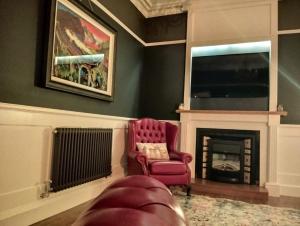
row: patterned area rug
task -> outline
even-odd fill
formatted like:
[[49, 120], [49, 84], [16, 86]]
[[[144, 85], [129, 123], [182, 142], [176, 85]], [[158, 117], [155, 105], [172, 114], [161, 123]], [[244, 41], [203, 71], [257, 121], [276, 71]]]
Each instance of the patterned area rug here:
[[300, 210], [287, 208], [281, 208], [265, 205], [251, 204], [239, 201], [220, 198], [212, 198], [205, 196], [197, 195], [193, 195], [190, 197], [185, 196], [187, 195], [177, 193], [175, 196], [190, 222], [190, 226], [271, 226], [275, 225], [286, 226], [300, 226]]

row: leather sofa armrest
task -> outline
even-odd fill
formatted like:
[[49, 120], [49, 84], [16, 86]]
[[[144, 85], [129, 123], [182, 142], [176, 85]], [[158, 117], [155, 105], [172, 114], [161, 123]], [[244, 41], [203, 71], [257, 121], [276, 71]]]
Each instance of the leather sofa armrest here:
[[191, 162], [192, 160], [192, 155], [188, 153], [175, 151], [170, 151], [172, 152], [169, 152], [170, 159], [175, 160], [179, 160], [187, 164]]

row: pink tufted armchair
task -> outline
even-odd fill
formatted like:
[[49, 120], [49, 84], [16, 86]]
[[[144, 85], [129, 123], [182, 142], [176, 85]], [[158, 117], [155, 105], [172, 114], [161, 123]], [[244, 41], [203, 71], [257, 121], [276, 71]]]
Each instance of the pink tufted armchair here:
[[[129, 122], [128, 139], [128, 175], [135, 175], [140, 174], [152, 177], [160, 181], [168, 186], [175, 185], [181, 185], [186, 186], [188, 196], [190, 193], [190, 188], [191, 176], [188, 164], [192, 161], [192, 157], [189, 153], [180, 152], [176, 150], [178, 127], [168, 122], [164, 122], [149, 118], [145, 118], [138, 120], [132, 120]], [[138, 150], [137, 143], [166, 143], [169, 156], [169, 160], [150, 159], [144, 154]]]

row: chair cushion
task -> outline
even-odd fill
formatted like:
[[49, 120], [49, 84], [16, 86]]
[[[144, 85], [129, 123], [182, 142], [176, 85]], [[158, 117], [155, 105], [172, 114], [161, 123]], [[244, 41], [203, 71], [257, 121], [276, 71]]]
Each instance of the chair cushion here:
[[148, 159], [154, 159], [165, 160], [169, 160], [169, 156], [167, 148], [166, 143], [136, 143], [139, 151], [146, 155]]
[[185, 163], [178, 161], [151, 161], [149, 162], [150, 172], [151, 174], [164, 175], [177, 175], [184, 174], [188, 171], [187, 170]]

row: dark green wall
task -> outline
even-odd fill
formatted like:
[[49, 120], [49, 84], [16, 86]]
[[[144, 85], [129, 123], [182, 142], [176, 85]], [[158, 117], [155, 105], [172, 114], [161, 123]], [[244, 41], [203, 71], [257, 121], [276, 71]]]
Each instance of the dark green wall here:
[[163, 41], [182, 40], [186, 39], [187, 21], [187, 16], [186, 12], [181, 14], [164, 16], [151, 18], [146, 19], [145, 24], [145, 38], [146, 42], [158, 42]]
[[283, 0], [278, 2], [279, 7], [278, 16], [278, 20], [279, 20], [278, 24], [278, 28], [279, 30], [298, 29], [300, 28], [300, 1], [298, 0]]
[[[177, 44], [175, 45], [170, 45], [151, 47], [147, 47], [145, 50], [143, 76], [141, 90], [141, 102], [140, 106], [141, 112], [141, 116], [146, 117], [153, 117], [159, 119], [179, 120], [179, 114], [175, 113], [175, 110], [178, 109], [178, 105], [183, 102], [185, 63], [185, 44]], [[145, 22], [145, 37], [147, 42], [155, 42], [179, 40], [186, 39], [187, 14], [172, 15], [153, 18], [148, 18]]]
[[[185, 45], [177, 45], [145, 48], [128, 33], [97, 7], [86, 0], [73, 0], [106, 22], [117, 31], [117, 44], [115, 78], [114, 101], [110, 102], [46, 88], [41, 85], [43, 74], [44, 47], [48, 36], [47, 29], [49, 16], [46, 11], [49, 1], [45, 0], [32, 0], [22, 1], [13, 0], [0, 2], [0, 13], [1, 17], [0, 24], [2, 31], [0, 37], [1, 60], [0, 65], [0, 101], [3, 102], [84, 112], [130, 117], [151, 116], [166, 119], [178, 119], [175, 110], [183, 98], [183, 88]], [[147, 19], [147, 21], [129, 1], [107, 0], [99, 0], [102, 4], [139, 36], [148, 41], [160, 41], [184, 39], [186, 35], [186, 14]], [[143, 61], [147, 63], [143, 70]], [[143, 104], [147, 101], [148, 105]]]
[[[45, 88], [38, 86], [38, 82], [43, 75], [42, 70], [44, 39], [49, 35], [45, 31], [47, 14], [45, 14], [48, 0], [29, 0], [23, 1], [11, 0], [9, 1], [0, 1], [0, 25], [1, 29], [0, 38], [1, 59], [0, 64], [0, 101], [4, 102], [60, 109], [111, 115], [131, 117], [139, 117], [139, 111], [140, 83], [144, 50], [143, 46], [139, 43], [129, 34], [100, 10], [96, 7], [92, 7], [95, 13], [99, 16], [117, 31], [117, 42], [115, 80], [115, 87], [114, 102], [109, 102], [82, 96]], [[88, 6], [87, 1], [78, 1]], [[123, 10], [125, 10], [126, 4], [122, 3]], [[131, 7], [131, 3], [127, 1], [127, 5]], [[120, 7], [115, 2], [115, 7]]]
[[[283, 104], [284, 110], [288, 111], [288, 117], [281, 117], [281, 123], [292, 124], [300, 124], [300, 66], [299, 62], [300, 58], [300, 34], [289, 34], [285, 35], [279, 35], [278, 64], [278, 104]], [[300, 29], [300, 0], [285, 0], [283, 1], [279, 1], [279, 30]]]
[[[125, 23], [128, 27], [140, 37], [144, 40], [145, 33], [144, 28], [145, 20], [144, 16], [140, 13], [132, 3], [130, 3], [130, 0], [97, 0], [102, 4], [115, 15], [119, 18], [118, 19]], [[89, 1], [87, 0], [82, 0], [85, 1]]]
[[142, 96], [141, 101], [141, 115], [144, 117], [153, 117], [159, 119], [179, 120], [179, 115], [175, 111], [178, 107], [179, 104], [183, 102], [184, 75], [185, 65], [185, 44], [178, 45], [171, 45], [152, 47], [146, 47], [144, 61], [144, 71], [142, 83], [142, 88], [141, 92]]
[[300, 34], [288, 35], [279, 35], [279, 44], [278, 75], [278, 104], [282, 104], [284, 108], [288, 113], [287, 117], [281, 117], [281, 123], [294, 124], [300, 124], [300, 67], [299, 63], [300, 57]]

